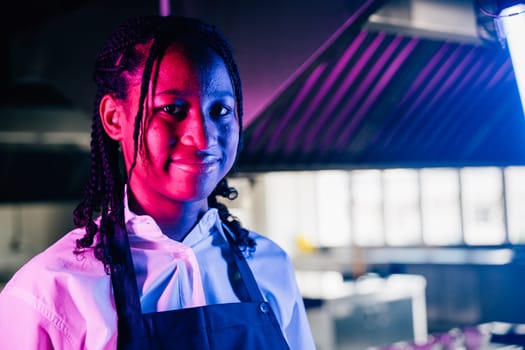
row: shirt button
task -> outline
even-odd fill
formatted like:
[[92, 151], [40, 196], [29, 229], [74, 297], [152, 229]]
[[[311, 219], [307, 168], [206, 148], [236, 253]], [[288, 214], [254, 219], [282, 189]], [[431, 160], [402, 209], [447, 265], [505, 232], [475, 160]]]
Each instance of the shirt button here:
[[233, 278], [235, 281], [239, 281], [242, 277], [242, 276], [239, 271], [237, 271], [233, 274]]
[[269, 306], [266, 302], [262, 302], [261, 304], [260, 302], [259, 308], [261, 312], [265, 313], [265, 314], [269, 312]]

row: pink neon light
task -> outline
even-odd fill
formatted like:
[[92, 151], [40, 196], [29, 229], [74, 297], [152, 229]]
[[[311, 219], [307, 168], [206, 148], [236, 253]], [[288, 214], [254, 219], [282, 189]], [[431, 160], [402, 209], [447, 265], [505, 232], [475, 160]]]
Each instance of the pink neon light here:
[[[368, 47], [364, 53], [352, 68], [349, 73], [345, 78], [343, 84], [339, 87], [327, 106], [323, 110], [318, 111], [318, 115], [323, 116], [331, 116], [336, 108], [341, 102], [343, 98], [348, 96], [348, 91], [353, 84], [355, 84], [358, 76], [363, 73], [364, 68], [370, 60], [373, 55], [386, 36], [384, 33], [380, 33], [372, 42]], [[330, 135], [341, 127], [342, 122], [343, 123], [347, 121], [344, 117], [333, 124], [325, 133]], [[311, 152], [313, 149], [318, 147], [318, 145], [310, 143], [304, 147], [306, 152]], [[311, 138], [311, 134], [307, 136]]]
[[301, 105], [305, 103], [304, 101], [307, 95], [312, 92], [313, 85], [315, 85], [321, 74], [325, 69], [327, 65], [324, 63], [316, 67], [310, 75], [297, 95], [294, 101], [283, 117], [279, 122], [278, 126], [273, 132], [273, 134], [268, 143], [266, 148], [270, 154], [277, 149], [277, 145], [281, 138], [283, 130], [287, 127], [290, 120], [295, 115], [296, 111]]
[[[313, 100], [309, 105], [305, 113], [294, 128], [289, 137], [284, 148], [287, 150], [293, 149], [298, 136], [305, 132], [306, 125], [311, 122], [310, 118], [312, 114], [317, 108], [323, 97], [334, 90], [337, 90], [335, 97], [331, 98], [331, 100], [335, 98], [342, 98], [343, 92], [347, 90], [343, 87], [335, 89], [334, 84], [336, 79], [339, 78], [342, 71], [348, 63], [350, 59], [361, 45], [367, 35], [365, 31], [361, 31], [352, 42], [327, 78], [319, 89]], [[306, 135], [304, 136], [307, 140], [312, 138], [312, 133], [317, 133], [316, 128], [309, 128]], [[350, 75], [356, 75], [358, 72], [351, 69]], [[353, 81], [354, 78], [350, 79], [345, 79], [345, 81]]]
[[[340, 135], [336, 143], [340, 146], [344, 145], [347, 141], [355, 127], [359, 124], [369, 110], [371, 105], [375, 101], [377, 97], [385, 88], [393, 77], [395, 73], [417, 45], [418, 41], [416, 38], [409, 41], [409, 42], [395, 58], [393, 62], [387, 68], [378, 81], [373, 89], [361, 105], [344, 131]], [[401, 37], [396, 37], [385, 52], [374, 68], [373, 73], [374, 76], [379, 74], [380, 69], [393, 54], [395, 50], [401, 42]], [[354, 108], [355, 107], [349, 104], [343, 110], [343, 115], [348, 112], [350, 107]]]

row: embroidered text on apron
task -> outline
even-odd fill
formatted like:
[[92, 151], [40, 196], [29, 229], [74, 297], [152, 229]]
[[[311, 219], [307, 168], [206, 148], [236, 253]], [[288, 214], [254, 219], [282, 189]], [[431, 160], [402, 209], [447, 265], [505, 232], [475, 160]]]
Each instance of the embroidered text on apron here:
[[269, 349], [276, 350], [289, 348], [273, 311], [261, 294], [254, 277], [243, 255], [233, 243], [229, 232], [225, 232], [234, 256], [234, 261], [239, 273], [236, 282], [243, 297], [239, 303], [216, 304], [170, 311], [147, 313], [142, 313], [134, 269], [126, 230], [123, 225], [116, 225], [114, 238], [111, 243], [112, 265], [111, 277], [118, 318], [118, 349], [182, 349], [186, 350], [197, 349], [209, 350], [214, 349]]

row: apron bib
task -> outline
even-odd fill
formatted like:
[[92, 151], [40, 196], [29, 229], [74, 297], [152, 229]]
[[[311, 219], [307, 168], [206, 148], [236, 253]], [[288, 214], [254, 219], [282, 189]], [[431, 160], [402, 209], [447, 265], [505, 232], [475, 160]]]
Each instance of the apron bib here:
[[216, 304], [198, 307], [142, 314], [140, 301], [127, 233], [123, 225], [116, 225], [114, 237], [110, 245], [112, 259], [111, 270], [111, 277], [118, 319], [118, 349], [183, 349], [216, 350], [239, 349], [261, 349], [284, 350], [289, 348], [273, 311], [260, 292], [254, 277], [244, 257], [233, 241], [228, 232], [225, 232], [234, 256], [233, 262], [239, 273], [232, 283], [232, 287], [239, 291], [242, 301], [238, 303]]

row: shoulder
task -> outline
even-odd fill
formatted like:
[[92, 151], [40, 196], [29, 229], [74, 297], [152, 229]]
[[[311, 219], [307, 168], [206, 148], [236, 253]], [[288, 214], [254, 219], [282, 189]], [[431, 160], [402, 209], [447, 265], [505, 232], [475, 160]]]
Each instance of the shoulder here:
[[[77, 239], [81, 238], [84, 233], [84, 229], [75, 229], [65, 235], [46, 249], [31, 259], [20, 268], [13, 276], [6, 286], [6, 288], [13, 285], [28, 288], [29, 290], [38, 289], [43, 289], [48, 290], [53, 286], [48, 284], [50, 279], [59, 279], [66, 275], [74, 276], [79, 275], [100, 275], [104, 274], [103, 266], [94, 256], [92, 249], [86, 249], [86, 251], [79, 254], [74, 254]], [[33, 278], [36, 276], [40, 278]]]
[[250, 236], [255, 240], [256, 244], [256, 251], [260, 252], [266, 255], [267, 254], [275, 256], [280, 256], [281, 258], [288, 259], [288, 255], [286, 251], [277, 243], [269, 237], [253, 231], [249, 231]]
[[85, 230], [77, 229], [68, 233], [58, 241], [23, 265], [10, 280], [0, 294], [0, 337], [24, 328], [27, 336], [10, 339], [11, 343], [18, 345], [11, 348], [33, 348], [40, 347], [60, 349], [83, 348], [89, 343], [95, 344], [93, 348], [104, 348], [104, 344], [109, 340], [116, 331], [116, 317], [113, 304], [110, 277], [105, 274], [103, 266], [94, 256], [91, 249], [85, 251], [82, 255], [74, 254], [77, 239], [83, 236]]
[[8, 282], [0, 294], [0, 300], [11, 300], [15, 299], [19, 302], [23, 303], [43, 317], [56, 321], [58, 327], [65, 326], [65, 319], [70, 311], [79, 309], [78, 304], [88, 302], [92, 291], [96, 286], [101, 289], [101, 294], [107, 289], [109, 296], [110, 279], [105, 273], [102, 265], [94, 256], [92, 250], [87, 250], [82, 254], [75, 254], [76, 240], [84, 235], [84, 229], [75, 229], [64, 236], [48, 248], [31, 259], [18, 270]]
[[256, 244], [255, 251], [248, 256], [247, 255], [247, 260], [250, 266], [254, 266], [265, 265], [264, 269], [269, 272], [274, 270], [278, 270], [280, 274], [287, 278], [291, 281], [295, 282], [294, 269], [290, 258], [287, 252], [277, 243], [270, 238], [256, 232], [250, 231], [250, 236], [255, 240]]
[[265, 298], [276, 298], [285, 304], [288, 302], [296, 302], [288, 296], [295, 295], [297, 288], [295, 273], [294, 267], [287, 252], [274, 241], [266, 236], [254, 232], [250, 232], [250, 236], [254, 238], [256, 243], [255, 251], [247, 255], [246, 259], [261, 289], [266, 294]]

